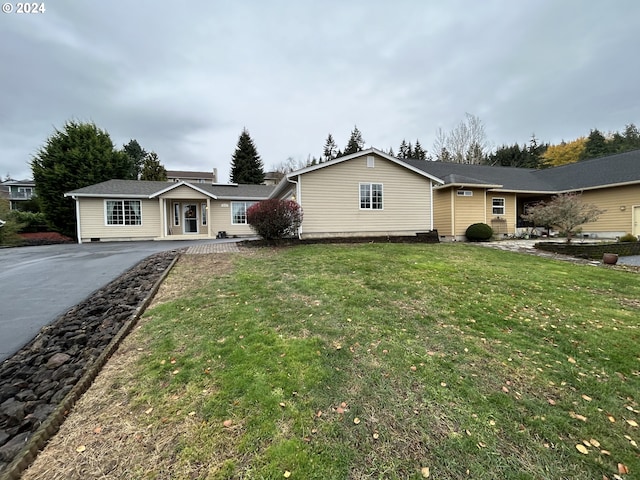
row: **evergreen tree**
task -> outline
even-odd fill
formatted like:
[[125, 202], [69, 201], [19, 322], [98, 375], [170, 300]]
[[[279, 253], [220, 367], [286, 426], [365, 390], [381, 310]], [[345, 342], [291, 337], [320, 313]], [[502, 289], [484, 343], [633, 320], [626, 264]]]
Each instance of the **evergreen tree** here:
[[264, 166], [253, 141], [247, 129], [245, 127], [239, 137], [236, 149], [232, 156], [231, 171], [231, 182], [239, 184], [262, 184], [264, 181]]
[[142, 163], [140, 176], [140, 180], [153, 181], [167, 181], [167, 172], [164, 166], [160, 162], [156, 153], [155, 152], [151, 152], [146, 155]]
[[343, 153], [345, 155], [352, 154], [364, 150], [364, 141], [362, 135], [356, 125], [354, 128], [352, 132], [346, 147]]
[[123, 145], [123, 151], [127, 154], [131, 162], [131, 166], [130, 179], [140, 179], [145, 158], [147, 156], [147, 152], [143, 149], [135, 139], [131, 139], [126, 145]]
[[328, 161], [333, 159], [337, 157], [338, 148], [336, 143], [331, 133], [329, 133], [325, 142], [323, 153], [323, 157], [319, 161]]
[[426, 150], [424, 150], [420, 143], [418, 139], [416, 139], [415, 145], [413, 148], [413, 158], [417, 159], [418, 160], [426, 160], [427, 158], [427, 154]]
[[398, 158], [403, 159], [411, 158], [410, 157], [410, 147], [407, 143], [405, 139], [403, 139], [399, 147], [398, 154]]
[[32, 160], [31, 166], [37, 194], [40, 200], [42, 209], [52, 229], [70, 237], [76, 237], [76, 214], [74, 201], [70, 198], [65, 198], [64, 193], [90, 185], [112, 179], [131, 179], [132, 170], [130, 157], [123, 152], [116, 150], [108, 133], [99, 129], [94, 123], [80, 123], [68, 120], [62, 131], [56, 130], [54, 134], [47, 139], [45, 146], [40, 149]]
[[592, 158], [596, 158], [608, 155], [610, 153], [605, 136], [597, 129], [592, 129], [584, 145], [584, 149], [579, 160], [583, 160]]
[[625, 130], [623, 135], [624, 139], [623, 147], [622, 151], [628, 151], [633, 150], [640, 149], [640, 133], [637, 127], [632, 123], [625, 126]]

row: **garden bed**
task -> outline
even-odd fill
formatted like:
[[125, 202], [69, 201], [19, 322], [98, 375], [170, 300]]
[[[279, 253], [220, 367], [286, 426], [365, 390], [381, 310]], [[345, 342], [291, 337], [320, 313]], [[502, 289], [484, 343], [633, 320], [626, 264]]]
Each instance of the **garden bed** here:
[[604, 253], [614, 253], [620, 256], [625, 256], [640, 255], [640, 242], [622, 242], [600, 243], [571, 243], [541, 242], [535, 244], [535, 248], [541, 250], [561, 254], [568, 255], [579, 258], [596, 259], [602, 259]]

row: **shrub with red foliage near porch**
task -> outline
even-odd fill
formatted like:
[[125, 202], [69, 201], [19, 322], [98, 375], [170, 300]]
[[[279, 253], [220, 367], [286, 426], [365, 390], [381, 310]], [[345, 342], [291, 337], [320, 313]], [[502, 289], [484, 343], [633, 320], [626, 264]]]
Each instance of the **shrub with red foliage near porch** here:
[[303, 218], [303, 214], [302, 209], [299, 204], [291, 200], [269, 199], [256, 203], [247, 209], [247, 222], [257, 234], [266, 240], [271, 241], [297, 235], [300, 226]]

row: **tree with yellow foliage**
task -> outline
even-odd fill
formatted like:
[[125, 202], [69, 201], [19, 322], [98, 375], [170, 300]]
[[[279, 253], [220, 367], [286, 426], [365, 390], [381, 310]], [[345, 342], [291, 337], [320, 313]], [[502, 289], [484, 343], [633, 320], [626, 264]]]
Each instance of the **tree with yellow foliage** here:
[[585, 137], [579, 137], [579, 138], [568, 143], [563, 141], [560, 145], [550, 145], [542, 156], [543, 160], [547, 166], [552, 167], [573, 163], [579, 161], [585, 149], [586, 139]]

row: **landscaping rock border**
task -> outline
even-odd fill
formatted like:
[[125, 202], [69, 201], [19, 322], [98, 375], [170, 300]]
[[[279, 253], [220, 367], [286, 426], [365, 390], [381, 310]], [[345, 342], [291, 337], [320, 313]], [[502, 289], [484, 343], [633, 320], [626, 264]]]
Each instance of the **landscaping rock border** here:
[[144, 311], [160, 285], [179, 257], [181, 250], [171, 250], [150, 256], [61, 316], [51, 324], [43, 328], [33, 341], [0, 365], [0, 480], [17, 480], [44, 445], [57, 431], [65, 416], [77, 400], [89, 387], [103, 366]]

